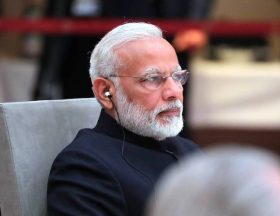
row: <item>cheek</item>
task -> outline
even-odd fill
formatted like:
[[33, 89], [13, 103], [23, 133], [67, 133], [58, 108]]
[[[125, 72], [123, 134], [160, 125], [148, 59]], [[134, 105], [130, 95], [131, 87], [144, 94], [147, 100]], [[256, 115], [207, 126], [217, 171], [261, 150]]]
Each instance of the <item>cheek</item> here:
[[142, 96], [137, 98], [137, 100], [133, 100], [145, 108], [145, 110], [150, 111], [154, 110], [156, 108], [160, 105], [161, 102], [160, 97], [161, 99], [160, 95], [152, 94], [143, 94]]
[[152, 111], [153, 110], [162, 104], [165, 103], [162, 98], [162, 94], [159, 92], [152, 92], [145, 90], [142, 86], [138, 86], [137, 83], [134, 83], [122, 82], [123, 88], [124, 93], [125, 93], [127, 98], [129, 102], [133, 102], [140, 105], [141, 106], [146, 110], [148, 111]]

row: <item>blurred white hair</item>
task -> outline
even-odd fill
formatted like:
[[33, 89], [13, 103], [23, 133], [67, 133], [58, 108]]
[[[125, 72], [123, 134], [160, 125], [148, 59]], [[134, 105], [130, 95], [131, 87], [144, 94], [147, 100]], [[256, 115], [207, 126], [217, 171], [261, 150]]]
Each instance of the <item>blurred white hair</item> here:
[[188, 158], [178, 165], [169, 170], [157, 187], [152, 197], [148, 206], [148, 216], [240, 216], [262, 216], [266, 215], [273, 216], [280, 216], [280, 166], [278, 158], [273, 154], [260, 149], [235, 147], [224, 147], [211, 149], [205, 153]]

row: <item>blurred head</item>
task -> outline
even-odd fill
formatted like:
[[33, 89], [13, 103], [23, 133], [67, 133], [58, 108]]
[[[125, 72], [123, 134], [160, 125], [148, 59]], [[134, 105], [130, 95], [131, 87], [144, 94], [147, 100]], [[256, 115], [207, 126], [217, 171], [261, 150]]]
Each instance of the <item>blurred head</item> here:
[[[153, 25], [145, 23], [128, 23], [117, 27], [105, 35], [92, 51], [90, 73], [92, 81], [94, 94], [107, 113], [113, 117], [127, 129], [137, 134], [154, 138], [160, 140], [170, 136], [175, 136], [180, 132], [183, 126], [182, 114], [183, 94], [183, 85], [187, 78], [187, 72], [182, 70], [178, 62], [175, 50], [162, 36], [162, 31], [157, 27]], [[108, 90], [112, 97], [108, 98], [103, 94]], [[116, 112], [117, 109], [119, 117]]]
[[270, 153], [258, 149], [244, 148], [233, 148], [227, 148], [213, 149], [209, 151], [204, 155], [194, 155], [194, 157], [187, 159], [177, 166], [172, 168], [163, 178], [151, 199], [148, 210], [148, 216], [183, 216], [187, 215], [204, 216], [261, 216], [265, 215], [276, 216], [280, 215], [280, 166], [278, 158]]

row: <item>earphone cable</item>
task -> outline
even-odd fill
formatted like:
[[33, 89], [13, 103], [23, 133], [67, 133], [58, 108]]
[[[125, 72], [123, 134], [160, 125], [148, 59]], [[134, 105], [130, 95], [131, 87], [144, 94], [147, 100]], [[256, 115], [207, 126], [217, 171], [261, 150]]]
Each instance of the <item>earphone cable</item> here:
[[145, 177], [148, 181], [149, 183], [153, 185], [153, 182], [151, 178], [143, 172], [135, 167], [125, 156], [125, 146], [126, 134], [123, 126], [121, 122], [119, 114], [115, 105], [112, 99], [111, 98], [110, 96], [109, 98], [111, 101], [117, 114], [117, 117], [122, 130], [123, 136], [121, 152], [121, 155], [123, 159], [128, 165], [134, 169], [139, 173]]

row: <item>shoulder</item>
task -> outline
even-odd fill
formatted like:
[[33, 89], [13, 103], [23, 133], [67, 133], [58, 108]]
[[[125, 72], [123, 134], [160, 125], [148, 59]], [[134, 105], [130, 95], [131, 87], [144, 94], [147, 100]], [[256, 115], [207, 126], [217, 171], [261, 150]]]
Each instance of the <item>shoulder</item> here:
[[63, 149], [62, 153], [69, 151], [84, 151], [89, 153], [107, 150], [113, 148], [117, 147], [115, 146], [122, 142], [119, 141], [119, 140], [108, 136], [97, 132], [92, 129], [81, 129], [71, 143], [64, 149]]
[[[90, 129], [81, 129], [78, 133], [74, 140], [59, 153], [55, 159], [51, 170], [62, 170], [67, 167], [73, 169], [79, 168], [84, 171], [94, 169], [96, 170], [106, 172], [110, 172], [109, 167], [102, 157], [98, 146], [102, 146], [104, 138], [97, 133]], [[95, 172], [88, 172], [89, 174]]]
[[67, 164], [75, 162], [76, 163], [80, 163], [83, 165], [89, 164], [93, 165], [95, 164], [99, 164], [110, 167], [111, 158], [114, 158], [119, 150], [118, 146], [119, 146], [120, 141], [116, 139], [106, 136], [102, 134], [98, 133], [91, 129], [81, 129], [78, 133], [72, 142], [61, 151], [57, 156], [53, 164], [58, 164], [63, 163]]
[[[57, 157], [54, 162], [49, 176], [48, 189], [48, 211], [57, 215], [66, 211], [70, 211], [76, 215], [95, 215], [98, 211], [98, 215], [103, 215], [105, 210], [109, 212], [113, 215], [113, 212], [119, 212], [115, 215], [123, 215], [126, 210], [126, 202], [124, 196], [122, 187], [117, 177], [112, 170], [108, 162], [102, 157], [101, 150], [97, 150], [98, 142], [102, 142], [102, 136], [89, 129], [85, 129], [80, 131], [72, 143], [65, 148]], [[65, 206], [72, 206], [69, 209]], [[99, 203], [101, 199], [103, 203]], [[96, 193], [96, 196], [91, 195]]]

